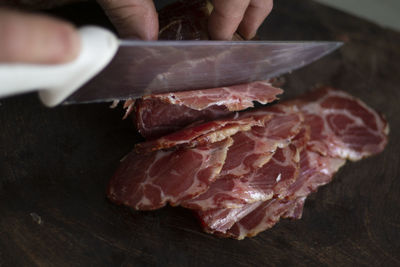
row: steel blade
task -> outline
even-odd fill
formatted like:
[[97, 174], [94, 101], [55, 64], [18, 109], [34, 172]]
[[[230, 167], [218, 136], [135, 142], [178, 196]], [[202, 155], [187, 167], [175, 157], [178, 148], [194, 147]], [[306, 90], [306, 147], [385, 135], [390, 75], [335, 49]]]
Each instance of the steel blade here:
[[140, 97], [147, 94], [210, 88], [231, 85], [272, 78], [309, 64], [341, 46], [341, 42], [273, 42], [255, 41], [237, 42], [209, 41], [157, 41], [153, 42], [139, 41], [122, 41], [118, 52], [112, 61], [107, 67], [75, 93], [67, 99], [66, 103], [110, 101], [116, 99], [120, 100]]

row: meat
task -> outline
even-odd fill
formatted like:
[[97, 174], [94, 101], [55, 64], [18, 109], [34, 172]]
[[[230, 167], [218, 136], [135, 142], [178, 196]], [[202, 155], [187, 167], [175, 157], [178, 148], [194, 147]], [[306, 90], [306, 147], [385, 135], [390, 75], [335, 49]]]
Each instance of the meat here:
[[[159, 139], [138, 144], [135, 150], [126, 157], [110, 182], [108, 194], [111, 200], [117, 203], [126, 205], [143, 210], [161, 208], [167, 201], [174, 206], [185, 200], [190, 199], [206, 191], [211, 183], [218, 177], [226, 158], [228, 147], [232, 145], [233, 139], [229, 137], [239, 132], [248, 131], [255, 126], [262, 126], [273, 117], [273, 112], [253, 112], [240, 115], [235, 115], [224, 119], [196, 125], [184, 129]], [[299, 116], [295, 114], [293, 124], [297, 126], [300, 122]], [[184, 181], [178, 178], [184, 175], [188, 176]], [[180, 164], [184, 164], [185, 168], [179, 167]]]
[[227, 115], [234, 111], [239, 111], [254, 106], [253, 102], [258, 102], [262, 104], [267, 104], [277, 99], [277, 95], [282, 93], [282, 90], [271, 86], [267, 81], [260, 81], [251, 83], [225, 87], [201, 90], [169, 93], [145, 96], [136, 104], [136, 122], [137, 128], [142, 135], [147, 138], [154, 138], [174, 131], [190, 124], [196, 121], [207, 121]]
[[[215, 207], [205, 210], [205, 204], [207, 200], [206, 196], [212, 199], [214, 197], [225, 193], [225, 196], [236, 193], [235, 190], [230, 190], [229, 184], [234, 182], [231, 180], [227, 180], [227, 187], [229, 189], [224, 192], [222, 187], [216, 187], [221, 181], [219, 178], [210, 188], [207, 192], [192, 200], [191, 201], [198, 205], [192, 205], [191, 208], [197, 208], [199, 217], [202, 222], [203, 228], [208, 232], [215, 232], [219, 234], [225, 234], [235, 223], [262, 204], [265, 201], [269, 198], [259, 199], [251, 204], [242, 203], [230, 208], [224, 207]], [[296, 152], [303, 151], [310, 137], [310, 132], [307, 126], [303, 126], [296, 136], [292, 139], [291, 146], [296, 148]], [[290, 175], [290, 172], [283, 176], [289, 176], [290, 179], [283, 179], [285, 182], [286, 188], [292, 188], [286, 185], [290, 184], [297, 179], [299, 165], [298, 160], [298, 156], [296, 153], [295, 158], [285, 158], [285, 156], [289, 156], [291, 155], [278, 154], [279, 158], [287, 160], [292, 160], [292, 166], [296, 166], [296, 171]], [[281, 181], [277, 181], [275, 184], [276, 187], [275, 192], [275, 197], [284, 198], [291, 193], [286, 189], [282, 191], [277, 189], [282, 185]], [[185, 206], [187, 202], [183, 202], [182, 205]], [[269, 173], [267, 173], [266, 178], [268, 178]], [[250, 188], [252, 187], [252, 183], [250, 182]], [[225, 216], [225, 219], [220, 217]], [[304, 164], [304, 158], [303, 160], [303, 166]]]
[[256, 101], [262, 104], [267, 104], [277, 99], [276, 95], [283, 93], [282, 90], [271, 86], [267, 81], [259, 81], [226, 87], [192, 91], [176, 92], [155, 95], [145, 96], [144, 99], [157, 99], [175, 105], [183, 105], [192, 109], [199, 110], [203, 110], [215, 105], [220, 106], [225, 106], [230, 111], [239, 111], [250, 107], [254, 107], [253, 101]]
[[[186, 85], [191, 91], [153, 95], [126, 102], [127, 114], [131, 113], [139, 132], [146, 138], [146, 142], [137, 144], [134, 150], [124, 158], [109, 184], [108, 196], [112, 202], [126, 205], [138, 210], [150, 210], [160, 208], [168, 203], [173, 206], [179, 205], [192, 209], [199, 219], [205, 231], [224, 237], [241, 239], [255, 235], [275, 225], [281, 218], [300, 219], [307, 196], [332, 180], [334, 175], [347, 159], [356, 160], [381, 152], [387, 143], [388, 125], [384, 118], [367, 105], [345, 92], [328, 87], [308, 93], [296, 99], [265, 107], [254, 109], [254, 102], [265, 104], [273, 102], [283, 91], [263, 81], [218, 88], [196, 90], [204, 87], [200, 81]], [[160, 30], [159, 39], [182, 40], [194, 39], [201, 40], [209, 39], [207, 32], [207, 20], [212, 8], [208, 1], [200, 0], [186, 1], [181, 0], [159, 12]], [[212, 65], [208, 60], [192, 58], [188, 61], [176, 48], [169, 54], [182, 60], [174, 66], [165, 65], [157, 66], [161, 77], [149, 77], [149, 86], [157, 84], [162, 78], [173, 74], [173, 70], [198, 66], [202, 69], [211, 69], [219, 74], [226, 69], [216, 64], [231, 65], [236, 60], [232, 54], [224, 50], [220, 54], [213, 56]], [[257, 64], [252, 63], [258, 56], [256, 50], [247, 52], [246, 59], [250, 62], [246, 66], [250, 81]], [[214, 77], [210, 81], [220, 85], [219, 77]], [[144, 56], [141, 63], [148, 66], [148, 61]], [[173, 76], [177, 79], [185, 72]]]
[[214, 106], [200, 111], [181, 105], [173, 105], [154, 98], [145, 100], [141, 99], [137, 100], [135, 107], [136, 111], [134, 115], [135, 123], [136, 127], [142, 136], [149, 140], [154, 139], [179, 130], [186, 126], [198, 121], [211, 121], [228, 115], [232, 113], [223, 106]]
[[[226, 87], [153, 95], [125, 103], [127, 114], [133, 113], [136, 126], [147, 141], [136, 145], [135, 149], [122, 162], [109, 184], [108, 196], [114, 203], [126, 205], [138, 210], [148, 210], [160, 208], [168, 203], [174, 206], [179, 205], [195, 210], [205, 231], [225, 237], [241, 239], [255, 235], [275, 225], [281, 218], [300, 219], [307, 196], [332, 180], [334, 175], [347, 159], [356, 160], [381, 152], [387, 143], [388, 125], [384, 118], [362, 102], [345, 92], [327, 87], [307, 94], [294, 100], [271, 106], [243, 111], [254, 107], [254, 102], [265, 104], [275, 101], [282, 90], [274, 87], [265, 81], [249, 83]], [[206, 30], [207, 20], [212, 8], [206, 0], [182, 1], [160, 12], [160, 39], [209, 39]], [[194, 59], [188, 63], [183, 57], [182, 62], [172, 68], [197, 65], [208, 69], [208, 61]], [[232, 59], [229, 53], [221, 53], [218, 59], [228, 65]], [[161, 69], [164, 76], [172, 69]], [[194, 84], [192, 88], [197, 90], [201, 85]], [[177, 57], [181, 56], [179, 51], [174, 51]], [[256, 67], [249, 64], [248, 69]]]
[[[298, 100], [284, 103], [290, 105], [297, 104], [304, 115], [305, 119], [303, 133], [310, 128], [310, 138], [307, 142], [307, 149], [300, 154], [301, 164], [301, 171], [295, 182], [289, 186], [286, 197], [280, 199], [276, 197], [268, 201], [239, 206], [229, 209], [216, 209], [199, 212], [203, 225], [208, 232], [215, 232], [219, 235], [241, 239], [247, 236], [252, 236], [271, 227], [281, 218], [301, 218], [302, 210], [306, 197], [320, 186], [330, 182], [334, 174], [345, 162], [345, 158], [360, 159], [362, 155], [371, 155], [380, 152], [384, 147], [387, 141], [388, 127], [384, 119], [360, 101], [341, 91], [326, 88], [308, 95]], [[340, 124], [343, 117], [337, 115], [344, 115], [352, 119], [354, 123], [347, 127], [350, 124]], [[351, 139], [347, 136], [359, 134], [358, 145], [345, 141]], [[338, 146], [347, 153], [334, 153], [338, 150], [328, 150]], [[304, 143], [304, 139], [294, 138], [292, 144]], [[321, 138], [321, 131], [331, 138]], [[352, 133], [355, 124], [360, 130]], [[215, 184], [222, 181], [218, 180], [210, 187], [211, 191]], [[326, 121], [336, 116], [336, 121]], [[222, 221], [220, 217], [222, 213], [226, 216]], [[199, 198], [206, 194], [210, 194], [210, 190], [198, 197]], [[371, 134], [377, 138], [370, 138]], [[324, 127], [316, 127], [320, 124]], [[321, 147], [325, 149], [315, 149]], [[365, 118], [369, 119], [368, 123]]]
[[259, 201], [249, 204], [244, 204], [237, 208], [220, 208], [204, 211], [197, 211], [196, 213], [199, 220], [204, 231], [209, 233], [213, 233], [217, 234], [221, 236], [227, 236], [226, 232], [231, 229], [234, 224], [239, 221], [258, 207], [264, 202]]
[[311, 151], [307, 149], [301, 152], [300, 157], [300, 174], [295, 183], [290, 186], [288, 191], [288, 195], [291, 198], [295, 198], [307, 196], [309, 194], [316, 191], [318, 187], [326, 184], [330, 182], [333, 176], [344, 164], [346, 160], [339, 158], [327, 157]]
[[291, 206], [286, 209], [285, 213], [282, 214], [281, 218], [292, 219], [301, 219], [305, 202], [306, 198], [305, 195], [304, 197], [300, 197], [294, 200], [293, 201]]
[[175, 132], [157, 139], [137, 144], [135, 147], [136, 151], [140, 153], [170, 148], [176, 146], [195, 146], [207, 142], [214, 142], [222, 140], [237, 133], [237, 132], [250, 130], [254, 126], [263, 126], [272, 116], [267, 113], [260, 114], [256, 113], [254, 114], [243, 114], [245, 115], [233, 114], [232, 116], [219, 120], [203, 123], [196, 123], [192, 126], [184, 128]]
[[211, 183], [216, 179], [224, 163], [228, 149], [232, 142], [231, 137], [216, 143], [202, 145], [195, 148], [183, 148], [175, 150], [167, 151], [160, 150], [145, 154], [137, 154], [133, 151], [122, 161], [120, 166], [114, 176], [111, 180], [108, 189], [108, 196], [114, 203], [130, 206], [136, 209], [145, 210], [150, 210], [159, 208], [163, 206], [168, 202], [172, 205], [178, 205], [183, 200], [192, 198], [206, 191]]
[[364, 157], [376, 154], [383, 150], [387, 142], [387, 137], [389, 130], [388, 125], [384, 118], [359, 100], [345, 92], [326, 87], [308, 94], [297, 100], [287, 103], [290, 105], [297, 105], [305, 116], [305, 123], [309, 125], [311, 129], [311, 139], [309, 143], [310, 149], [323, 155], [328, 155], [334, 157], [346, 158], [352, 160], [359, 160]]
[[318, 187], [328, 183], [332, 179], [334, 174], [345, 162], [345, 160], [337, 158], [325, 157], [313, 152], [304, 149], [301, 154], [301, 172], [295, 182], [289, 186], [287, 196], [283, 199], [276, 198], [262, 203], [245, 216], [239, 220], [225, 233], [219, 234], [232, 237], [239, 239], [254, 236], [260, 232], [270, 228], [278, 222], [281, 217], [286, 218], [298, 219], [301, 218], [302, 211], [306, 197], [312, 192], [316, 191]]
[[247, 204], [270, 199], [275, 195], [286, 194], [286, 191], [290, 184], [294, 182], [299, 168], [299, 158], [298, 151], [293, 146], [289, 146], [282, 149], [278, 148], [269, 162], [260, 168], [241, 178], [234, 179], [230, 178], [220, 178], [212, 184], [209, 190], [205, 193], [194, 199], [182, 203], [183, 206], [204, 211], [207, 210], [221, 208], [237, 208], [242, 206], [242, 204]]
[[[268, 162], [277, 147], [283, 147], [287, 146], [292, 138], [299, 132], [302, 120], [302, 117], [293, 109], [278, 105], [272, 108], [265, 108], [256, 112], [246, 113], [244, 117], [248, 119], [256, 117], [269, 118], [266, 123], [266, 127], [255, 126], [249, 131], [240, 131], [232, 136], [233, 144], [229, 150], [227, 158], [218, 180], [212, 186], [206, 193], [193, 201], [189, 201], [182, 204], [187, 207], [194, 206], [200, 206], [204, 210], [219, 207], [229, 207], [238, 203], [248, 203], [261, 200], [265, 200], [272, 197], [274, 190], [278, 190], [284, 183], [289, 182], [296, 170], [296, 163], [293, 163], [298, 157], [296, 149], [283, 149], [282, 152], [275, 153], [273, 160], [266, 164], [264, 168], [259, 168], [263, 165]], [[264, 177], [267, 172], [270, 177], [271, 183], [266, 183]], [[229, 195], [223, 204], [220, 200], [224, 194]], [[237, 177], [245, 176], [239, 180], [231, 180], [232, 176]], [[209, 128], [213, 131], [213, 135], [219, 130]], [[173, 138], [175, 145], [178, 143], [177, 138]], [[159, 144], [165, 144], [167, 141], [160, 141]], [[213, 192], [219, 192], [213, 197]], [[258, 168], [260, 172], [253, 172]], [[276, 182], [277, 176], [280, 183]], [[180, 133], [179, 136], [187, 136]], [[284, 162], [287, 158], [290, 162]], [[209, 198], [215, 199], [215, 201], [210, 200]], [[233, 195], [232, 191], [237, 193]], [[283, 167], [287, 164], [286, 168]]]
[[288, 145], [293, 137], [299, 132], [303, 117], [299, 114], [297, 109], [290, 108], [280, 105], [265, 108], [250, 112], [242, 113], [241, 118], [259, 118], [256, 120], [262, 120], [266, 126], [253, 126], [250, 131], [241, 131], [231, 136], [235, 142], [229, 149], [226, 163], [221, 172], [220, 176], [227, 177], [241, 177], [258, 168], [264, 165], [272, 156], [277, 147], [284, 147]]
[[[245, 111], [207, 122], [196, 122], [173, 133], [137, 145], [135, 150], [124, 159], [110, 183], [108, 194], [110, 199], [119, 204], [127, 205], [139, 210], [157, 209], [169, 203], [174, 206], [178, 205], [195, 210], [205, 231], [219, 236], [240, 239], [253, 236], [275, 225], [281, 218], [300, 219], [307, 196], [331, 181], [334, 175], [347, 159], [358, 160], [364, 157], [378, 153], [383, 150], [387, 142], [388, 126], [384, 118], [359, 100], [342, 91], [324, 88], [296, 99], [265, 107]], [[188, 108], [192, 105], [206, 107], [207, 105], [188, 101], [187, 105], [181, 105], [182, 98], [172, 98], [170, 105]]]
[[248, 214], [243, 218], [232, 226], [226, 233], [218, 233], [218, 235], [228, 237], [233, 237], [240, 240], [246, 237], [251, 237], [256, 235], [260, 232], [270, 228], [277, 223], [282, 215], [296, 208], [297, 203], [296, 200], [292, 201], [288, 201], [280, 200], [275, 198], [269, 201], [261, 203], [258, 207]]
[[256, 235], [260, 232], [270, 228], [278, 222], [280, 218], [301, 219], [302, 211], [306, 197], [311, 193], [317, 190], [318, 187], [330, 182], [334, 174], [345, 162], [345, 160], [336, 158], [324, 157], [314, 152], [303, 150], [300, 155], [301, 163], [300, 173], [295, 182], [288, 187], [290, 188], [286, 191], [287, 195], [282, 198], [274, 198], [268, 201], [262, 202], [262, 201], [249, 204], [236, 208], [228, 209], [216, 209], [198, 213], [204, 228], [207, 232], [219, 234], [219, 236], [232, 237], [239, 239]]
[[303, 118], [301, 114], [297, 110], [292, 108], [288, 109], [281, 105], [274, 105], [274, 106], [261, 109], [255, 112], [247, 112], [247, 114], [263, 113], [272, 115], [271, 119], [266, 122], [264, 126], [254, 126], [250, 131], [244, 132], [240, 132], [232, 136], [234, 143], [229, 149], [226, 163], [223, 167], [220, 176], [227, 178], [242, 177], [262, 166], [268, 162], [277, 148], [282, 148], [288, 145], [293, 137], [300, 131]]

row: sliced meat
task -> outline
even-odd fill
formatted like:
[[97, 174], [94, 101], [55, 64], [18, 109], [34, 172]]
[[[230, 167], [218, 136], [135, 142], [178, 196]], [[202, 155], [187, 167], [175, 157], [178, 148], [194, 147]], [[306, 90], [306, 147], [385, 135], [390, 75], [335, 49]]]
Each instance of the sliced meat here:
[[298, 100], [288, 102], [299, 106], [304, 115], [306, 124], [310, 126], [311, 130], [311, 139], [309, 142], [310, 149], [323, 155], [327, 155], [334, 157], [346, 158], [352, 160], [357, 160], [381, 152], [384, 148], [387, 142], [387, 137], [389, 130], [386, 120], [380, 115], [364, 103], [345, 92], [330, 88], [324, 88], [308, 94]]
[[[248, 236], [253, 236], [277, 223], [282, 218], [301, 219], [305, 198], [319, 187], [331, 181], [335, 172], [345, 163], [345, 159], [357, 160], [382, 151], [387, 143], [388, 126], [384, 118], [359, 100], [342, 91], [327, 87], [291, 101], [286, 101], [285, 106], [295, 111], [289, 114], [281, 105], [255, 110], [233, 115], [230, 113], [252, 107], [255, 101], [264, 104], [275, 100], [282, 90], [272, 87], [268, 82], [258, 82], [227, 87], [147, 96], [135, 102], [126, 102], [127, 114], [135, 110], [135, 118], [139, 132], [151, 141], [136, 145], [136, 151], [144, 154], [131, 153], [124, 159], [109, 185], [108, 196], [114, 202], [145, 210], [160, 208], [167, 203], [174, 205], [182, 205], [196, 210], [205, 230], [221, 236], [242, 239]], [[237, 66], [238, 59], [242, 59], [243, 55], [232, 51], [241, 47], [231, 47], [205, 59], [201, 56], [188, 58], [178, 49], [170, 48], [169, 57], [164, 57], [165, 64], [157, 64], [158, 75], [146, 77], [147, 88], [158, 88], [170, 79], [177, 80], [188, 73], [184, 70], [195, 67], [198, 71], [192, 73], [190, 81], [186, 81], [186, 87], [192, 90], [221, 85], [247, 82], [231, 76], [230, 80], [221, 80], [232, 71], [224, 66]], [[208, 0], [179, 1], [159, 13], [160, 27], [160, 39], [208, 39], [207, 20], [212, 9]], [[253, 49], [244, 56], [248, 62], [244, 70], [249, 81], [254, 80], [253, 73], [258, 73], [258, 49]], [[140, 61], [145, 71], [152, 56], [143, 55]], [[205, 69], [215, 74], [205, 78]], [[178, 59], [171, 67], [170, 58]], [[171, 90], [182, 89], [175, 86], [169, 86]], [[204, 47], [204, 53], [209, 54], [208, 48]]]
[[264, 202], [246, 216], [236, 223], [228, 230], [226, 234], [222, 233], [217, 233], [221, 236], [232, 237], [240, 240], [246, 237], [250, 237], [254, 236], [263, 231], [270, 228], [276, 224], [279, 220], [283, 214], [296, 208], [297, 204], [296, 200], [291, 201], [285, 200], [280, 200], [275, 198], [271, 200]]
[[[230, 148], [223, 168], [217, 181], [211, 185], [209, 190], [196, 198], [182, 203], [184, 207], [206, 211], [205, 210], [221, 208], [234, 208], [245, 203], [251, 203], [257, 201], [263, 201], [271, 198], [273, 194], [284, 194], [283, 189], [296, 178], [296, 172], [299, 167], [298, 159], [298, 152], [306, 145], [306, 139], [310, 137], [301, 131], [300, 133], [302, 118], [298, 113], [280, 107], [279, 105], [275, 105], [274, 108], [267, 108], [261, 109], [265, 112], [278, 111], [284, 111], [287, 113], [277, 113], [268, 121], [264, 127], [253, 127], [251, 131], [238, 133], [232, 137], [234, 143]], [[297, 146], [293, 146], [286, 148], [294, 137], [297, 141]], [[301, 138], [305, 140], [300, 142]]]
[[260, 81], [251, 83], [219, 88], [161, 94], [145, 96], [136, 103], [136, 125], [139, 132], [146, 138], [153, 138], [176, 131], [178, 129], [197, 121], [208, 121], [226, 116], [233, 111], [239, 111], [254, 106], [253, 101], [263, 104], [269, 103], [277, 99], [277, 95], [282, 93], [282, 90], [271, 86], [267, 81]]
[[294, 183], [290, 185], [287, 192], [288, 194], [285, 199], [280, 199], [276, 198], [262, 203], [251, 212], [237, 222], [225, 233], [219, 234], [232, 237], [239, 239], [254, 236], [260, 232], [270, 228], [278, 222], [281, 217], [294, 219], [301, 218], [302, 211], [305, 199], [310, 193], [316, 191], [318, 187], [329, 183], [332, 179], [334, 174], [340, 167], [344, 165], [345, 160], [337, 158], [327, 157], [311, 151], [303, 150], [301, 153], [301, 173]]
[[[275, 197], [267, 201], [261, 201], [250, 204], [238, 205], [237, 208], [225, 209], [218, 209], [210, 210], [198, 213], [204, 229], [208, 232], [213, 232], [221, 236], [243, 239], [247, 236], [253, 236], [271, 227], [278, 222], [281, 217], [286, 218], [297, 219], [301, 218], [303, 208], [306, 197], [311, 193], [317, 190], [318, 187], [330, 182], [334, 174], [345, 162], [345, 160], [337, 158], [326, 157], [314, 152], [302, 149], [300, 155], [300, 173], [293, 184], [292, 182], [279, 198]], [[297, 144], [300, 148], [304, 146], [309, 138], [309, 131], [305, 126], [293, 140], [292, 144]]]
[[283, 148], [290, 144], [291, 140], [300, 130], [303, 119], [300, 113], [295, 109], [288, 109], [280, 105], [276, 105], [272, 108], [270, 107], [259, 109], [255, 112], [263, 112], [272, 114], [272, 118], [266, 122], [265, 126], [254, 126], [250, 131], [240, 132], [232, 136], [234, 143], [229, 149], [227, 159], [219, 176], [226, 178], [236, 178], [244, 176], [253, 171], [261, 167], [268, 162], [277, 148]]
[[209, 233], [216, 233], [223, 234], [228, 230], [238, 221], [254, 210], [262, 204], [262, 202], [254, 202], [256, 203], [246, 204], [243, 205], [239, 208], [234, 208], [230, 209], [226, 208], [220, 208], [211, 210], [203, 211], [197, 211], [197, 216], [199, 219], [203, 228], [203, 230]]
[[282, 214], [281, 218], [294, 219], [301, 219], [305, 202], [305, 201], [307, 197], [305, 196], [303, 197], [299, 197], [294, 200], [290, 200], [294, 202], [294, 204], [289, 207], [284, 214]]
[[143, 99], [158, 99], [164, 102], [176, 105], [183, 105], [192, 109], [201, 110], [214, 106], [225, 106], [230, 111], [239, 111], [254, 106], [253, 102], [258, 102], [262, 104], [267, 104], [277, 99], [277, 95], [283, 93], [283, 90], [271, 86], [271, 84], [267, 81], [258, 81], [245, 84], [241, 84], [227, 87], [191, 91], [177, 92], [147, 96]]
[[[213, 183], [207, 192], [192, 200], [182, 202], [182, 205], [187, 205], [187, 203], [191, 203], [191, 208], [198, 208], [197, 214], [202, 224], [205, 231], [218, 233], [223, 236], [233, 225], [249, 213], [261, 205], [262, 205], [263, 201], [259, 201], [249, 204], [236, 204], [236, 208], [213, 208], [205, 211], [206, 205], [213, 204], [213, 200], [214, 194], [217, 195], [221, 193], [228, 196], [231, 192], [230, 183], [226, 183], [226, 191], [224, 192], [222, 187], [219, 188], [215, 187], [219, 184], [219, 179], [214, 183]], [[310, 137], [310, 130], [306, 127], [302, 127], [300, 131], [292, 140], [292, 146], [296, 146], [297, 151], [303, 151], [307, 142]], [[279, 197], [283, 198], [292, 193], [286, 190], [279, 193]], [[198, 198], [199, 202], [195, 203]], [[209, 198], [206, 197], [208, 194]], [[278, 110], [283, 110], [279, 108]]]
[[124, 159], [111, 180], [108, 189], [108, 196], [111, 201], [129, 206], [139, 210], [151, 210], [159, 208], [163, 206], [168, 202], [172, 205], [178, 205], [181, 201], [192, 198], [206, 191], [211, 183], [216, 179], [225, 161], [228, 149], [232, 142], [232, 138], [226, 138], [225, 140], [188, 149], [183, 148], [172, 151], [157, 151], [145, 154], [137, 154], [133, 151]]
[[149, 140], [157, 138], [179, 130], [197, 121], [209, 121], [224, 117], [232, 113], [223, 106], [213, 106], [200, 111], [193, 109], [183, 105], [174, 105], [162, 101], [158, 99], [138, 99], [136, 103], [135, 123], [138, 130], [142, 136]]
[[234, 179], [230, 178], [220, 178], [212, 184], [209, 190], [195, 199], [186, 201], [181, 204], [185, 207], [201, 210], [205, 210], [221, 208], [237, 208], [242, 206], [242, 205], [270, 199], [275, 195], [286, 195], [286, 191], [289, 185], [294, 182], [298, 174], [299, 168], [299, 157], [297, 149], [292, 146], [289, 146], [282, 149], [278, 148], [270, 161], [260, 168], [253, 172], [241, 178]]
[[333, 176], [345, 163], [344, 159], [328, 157], [329, 156], [322, 156], [318, 153], [312, 152], [314, 151], [305, 150], [300, 153], [300, 168], [301, 173], [294, 183], [290, 186], [288, 190], [288, 194], [287, 198], [294, 199], [301, 197], [306, 196], [313, 192], [317, 191], [317, 188], [328, 183], [332, 180]]
[[238, 239], [242, 239], [254, 233], [253, 236], [260, 232], [269, 228], [279, 221], [280, 217], [295, 219], [300, 219], [302, 214], [303, 205], [306, 197], [302, 197], [294, 200], [289, 200], [273, 198], [273, 199], [263, 202], [261, 201], [249, 204], [245, 204], [238, 208], [231, 208], [217, 209], [205, 211], [198, 211], [197, 213], [204, 231], [218, 235], [222, 237], [232, 237]]
[[176, 146], [188, 146], [190, 147], [206, 143], [213, 143], [224, 139], [237, 133], [237, 132], [250, 130], [254, 126], [262, 126], [273, 116], [263, 113], [265, 114], [257, 114], [253, 115], [245, 114], [243, 116], [236, 114], [227, 118], [199, 124], [189, 127], [183, 129], [168, 135], [161, 137], [157, 139], [137, 144], [135, 148], [138, 153], [142, 153], [175, 147]]

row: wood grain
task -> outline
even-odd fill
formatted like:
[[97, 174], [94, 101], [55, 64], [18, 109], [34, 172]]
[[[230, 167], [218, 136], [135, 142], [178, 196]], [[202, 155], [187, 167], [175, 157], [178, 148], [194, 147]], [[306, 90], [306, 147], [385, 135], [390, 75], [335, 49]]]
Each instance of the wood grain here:
[[[120, 160], [140, 139], [129, 121], [121, 121], [122, 109], [109, 110], [107, 104], [63, 106], [52, 109], [44, 108], [33, 94], [0, 100], [0, 266], [230, 266], [400, 266], [400, 187], [399, 162], [400, 140], [400, 72], [400, 34], [374, 25], [310, 1], [300, 0], [275, 0], [275, 9], [258, 34], [264, 39], [281, 40], [345, 40], [345, 46], [333, 54], [307, 67], [286, 76], [285, 98], [293, 97], [320, 83], [335, 86], [348, 91], [384, 114], [391, 125], [390, 142], [383, 153], [359, 162], [349, 163], [336, 174], [334, 181], [307, 199], [303, 219], [296, 221], [283, 220], [277, 226], [252, 238], [241, 241], [222, 239], [203, 233], [190, 212], [180, 208], [166, 208], [151, 212], [137, 212], [109, 203], [105, 196], [105, 186]], [[72, 20], [79, 24], [92, 23], [110, 25], [98, 7], [90, 2], [52, 11], [52, 13]], [[163, 5], [166, 1], [157, 1], [158, 6]]]

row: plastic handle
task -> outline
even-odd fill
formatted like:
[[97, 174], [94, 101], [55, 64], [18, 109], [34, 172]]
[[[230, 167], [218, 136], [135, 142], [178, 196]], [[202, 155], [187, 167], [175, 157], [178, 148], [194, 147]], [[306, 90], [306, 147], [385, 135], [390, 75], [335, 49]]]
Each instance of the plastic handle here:
[[85, 83], [97, 74], [109, 63], [116, 53], [119, 43], [115, 35], [111, 32], [103, 28], [92, 26], [81, 27], [79, 31], [81, 38], [81, 50], [79, 56], [74, 61], [69, 63], [56, 65], [30, 64], [0, 64], [0, 97], [8, 96], [33, 91], [39, 91], [39, 97], [46, 106], [51, 107], [58, 105]]

